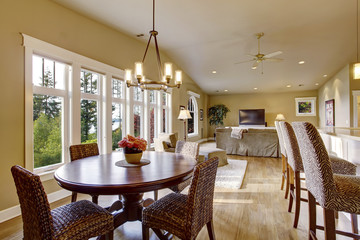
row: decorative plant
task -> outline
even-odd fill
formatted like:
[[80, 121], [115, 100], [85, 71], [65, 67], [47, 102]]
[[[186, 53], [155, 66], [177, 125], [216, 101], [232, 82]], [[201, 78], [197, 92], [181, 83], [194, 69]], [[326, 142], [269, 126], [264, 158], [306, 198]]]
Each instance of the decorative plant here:
[[218, 104], [220, 105], [215, 105], [209, 108], [208, 112], [209, 124], [212, 125], [218, 126], [219, 125], [224, 125], [223, 120], [224, 119], [226, 118], [226, 114], [231, 111], [223, 104]]
[[124, 148], [124, 152], [127, 153], [138, 153], [146, 150], [147, 145], [147, 141], [144, 139], [139, 137], [135, 137], [130, 135], [127, 135], [127, 137], [125, 137], [120, 141], [118, 142], [118, 146], [122, 148]]

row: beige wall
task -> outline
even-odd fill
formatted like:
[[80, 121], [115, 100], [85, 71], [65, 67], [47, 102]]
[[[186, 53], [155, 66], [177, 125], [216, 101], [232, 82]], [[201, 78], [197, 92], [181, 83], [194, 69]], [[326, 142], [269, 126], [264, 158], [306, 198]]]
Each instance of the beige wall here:
[[[299, 92], [275, 93], [261, 93], [247, 94], [225, 95], [213, 95], [209, 96], [209, 107], [218, 104], [225, 104], [230, 110], [224, 122], [225, 126], [239, 126], [239, 109], [265, 109], [265, 120], [269, 126], [274, 126], [274, 121], [278, 113], [283, 113], [287, 121], [291, 122], [294, 121], [308, 121], [316, 125], [317, 125], [317, 116], [311, 117], [297, 117], [295, 111], [295, 98], [304, 97], [317, 97], [317, 91], [303, 91]], [[209, 127], [207, 136], [212, 137], [214, 132], [214, 127]]]
[[[17, 164], [24, 166], [24, 49], [21, 45], [22, 41], [20, 32], [96, 60], [122, 69], [133, 68], [134, 62], [142, 58], [145, 48], [145, 43], [138, 41], [115, 30], [99, 23], [82, 16], [51, 1], [45, 0], [2, 0], [0, 10], [0, 48], [1, 56], [0, 61], [1, 83], [2, 94], [0, 96], [1, 112], [0, 125], [1, 131], [0, 150], [1, 154], [0, 181], [0, 192], [7, 193], [0, 199], [0, 210], [19, 204], [10, 172], [10, 166]], [[199, 107], [204, 109], [207, 104], [207, 96], [201, 90], [186, 74], [183, 79], [184, 85], [180, 90], [174, 89], [173, 106], [173, 120], [177, 117], [179, 104], [184, 105], [188, 102], [184, 94], [189, 90], [200, 93]], [[154, 71], [146, 72], [147, 77], [156, 79], [157, 74], [154, 54], [152, 50], [147, 57], [147, 69], [154, 69]], [[61, 189], [52, 180], [44, 183], [45, 189], [48, 193]], [[173, 131], [182, 131], [182, 126], [179, 121], [173, 121]], [[163, 61], [170, 60], [165, 56], [161, 55]], [[206, 128], [207, 124], [200, 123], [200, 127]], [[175, 64], [174, 68], [179, 69]]]
[[349, 70], [349, 65], [347, 65], [339, 71], [335, 76], [330, 79], [318, 90], [319, 102], [319, 123], [320, 127], [325, 127], [325, 100], [335, 99], [335, 127], [350, 127], [350, 122], [351, 118], [350, 111], [350, 93]]

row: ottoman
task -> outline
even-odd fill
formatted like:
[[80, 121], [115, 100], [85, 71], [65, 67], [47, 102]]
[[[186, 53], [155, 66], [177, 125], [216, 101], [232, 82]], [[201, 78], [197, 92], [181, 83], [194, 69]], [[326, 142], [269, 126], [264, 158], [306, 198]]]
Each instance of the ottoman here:
[[226, 152], [227, 151], [219, 148], [215, 148], [201, 147], [199, 149], [199, 163], [203, 162], [204, 161], [213, 157], [218, 157], [219, 161], [218, 165], [219, 167], [228, 164]]

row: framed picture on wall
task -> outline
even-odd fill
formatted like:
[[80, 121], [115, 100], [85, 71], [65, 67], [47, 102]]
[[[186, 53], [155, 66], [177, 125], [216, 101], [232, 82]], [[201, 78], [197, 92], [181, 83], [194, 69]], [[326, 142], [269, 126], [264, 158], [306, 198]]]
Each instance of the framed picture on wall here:
[[304, 98], [295, 98], [295, 104], [296, 112], [296, 116], [316, 116], [316, 97], [306, 97]]
[[203, 109], [200, 109], [200, 121], [203, 121]]
[[325, 101], [325, 122], [326, 126], [335, 126], [335, 120], [334, 116], [335, 110], [335, 101], [334, 99], [330, 99], [330, 100]]

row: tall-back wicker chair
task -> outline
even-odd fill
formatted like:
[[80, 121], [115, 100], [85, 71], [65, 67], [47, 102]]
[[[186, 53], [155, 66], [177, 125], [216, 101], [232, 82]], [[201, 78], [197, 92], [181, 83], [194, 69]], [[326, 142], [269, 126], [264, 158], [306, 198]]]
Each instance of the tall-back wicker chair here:
[[177, 193], [171, 193], [150, 205], [148, 208], [144, 209], [142, 217], [143, 231], [143, 240], [149, 240], [149, 228], [152, 228], [156, 234], [160, 239], [164, 239], [162, 233], [161, 229], [173, 234], [183, 240], [195, 239], [202, 228], [206, 223], [210, 240], [216, 239], [215, 237], [212, 220], [213, 216], [213, 201], [215, 180], [218, 163], [218, 158], [214, 157], [206, 161], [195, 166], [193, 176], [188, 195]]
[[[175, 153], [178, 153], [192, 157], [195, 160], [193, 161], [198, 161], [199, 155], [199, 143], [193, 142], [177, 141], [176, 147], [175, 149]], [[182, 191], [188, 186], [189, 186], [191, 182], [191, 178], [189, 178], [189, 179], [175, 186], [170, 187], [171, 190], [178, 193]]]
[[[311, 123], [305, 122], [294, 122], [292, 124], [299, 146], [304, 168], [306, 179], [306, 185], [308, 190], [309, 218], [309, 239], [316, 239], [316, 229], [324, 229], [325, 233], [325, 240], [331, 240], [336, 239], [336, 233], [359, 239], [360, 235], [352, 233], [346, 233], [335, 229], [335, 222], [334, 211], [342, 211], [350, 213], [352, 217], [353, 228], [353, 232], [357, 233], [357, 218], [356, 214], [360, 214], [360, 176], [356, 176], [333, 174], [333, 172], [327, 151], [321, 138], [316, 128]], [[324, 217], [324, 227], [316, 225], [316, 200], [323, 209]]]
[[282, 132], [279, 123], [282, 121], [275, 121], [275, 125], [279, 141], [281, 155], [282, 161], [282, 176], [281, 189], [282, 191], [285, 183], [285, 198], [287, 198], [289, 190], [289, 180], [288, 182], [289, 177], [289, 173], [287, 163], [287, 155], [285, 146]]
[[[289, 206], [288, 211], [291, 212], [292, 207], [293, 199], [295, 199], [295, 205], [294, 228], [298, 227], [297, 226], [300, 212], [300, 201], [307, 201], [309, 200], [301, 197], [301, 190], [308, 190], [305, 188], [301, 188], [300, 177], [300, 173], [304, 172], [304, 169], [299, 147], [294, 131], [291, 125], [287, 122], [279, 122], [280, 126], [283, 137], [286, 150], [287, 153], [288, 169], [290, 173], [290, 195]], [[348, 161], [333, 156], [329, 156], [329, 158], [333, 172], [339, 174], [356, 175], [356, 165]]]
[[[85, 158], [87, 157], [99, 155], [98, 143], [90, 143], [88, 144], [82, 144], [74, 145], [70, 146], [70, 160], [73, 161]], [[71, 201], [74, 202], [77, 200], [77, 192], [72, 192], [72, 194]], [[93, 195], [92, 197], [92, 201], [95, 203], [98, 203], [98, 195]]]
[[82, 240], [101, 235], [107, 234], [107, 239], [112, 239], [113, 233], [113, 217], [111, 213], [97, 205], [89, 201], [85, 200], [62, 206], [50, 211], [50, 206], [45, 192], [39, 176], [34, 174], [27, 170], [17, 165], [10, 168], [14, 179], [21, 208], [23, 223], [23, 232], [25, 240], [44, 239], [48, 240], [63, 239], [77, 239]]
[[[178, 153], [192, 157], [194, 161], [198, 161], [199, 155], [199, 143], [194, 142], [178, 141], [177, 141], [175, 149], [175, 153]], [[178, 193], [182, 191], [188, 186], [189, 186], [191, 182], [191, 177], [183, 182], [177, 185], [170, 187], [169, 189], [173, 191]], [[158, 192], [156, 189], [154, 192], [154, 199], [157, 200], [158, 198]]]

